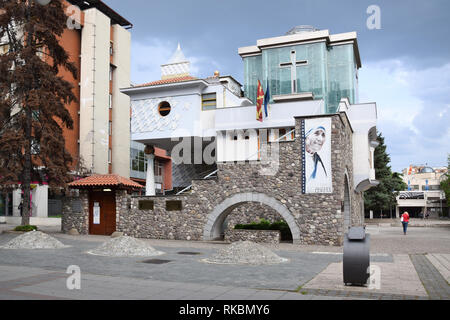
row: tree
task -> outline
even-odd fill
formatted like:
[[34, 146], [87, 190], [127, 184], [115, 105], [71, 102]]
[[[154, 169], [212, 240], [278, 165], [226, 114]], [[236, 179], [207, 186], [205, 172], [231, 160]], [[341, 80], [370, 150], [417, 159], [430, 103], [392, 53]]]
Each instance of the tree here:
[[448, 156], [448, 170], [440, 184], [441, 188], [445, 195], [447, 203], [447, 206], [450, 207], [450, 153]]
[[76, 69], [59, 41], [66, 27], [66, 17], [62, 0], [53, 0], [48, 4], [42, 5], [30, 0], [0, 0], [0, 39], [6, 39], [9, 45], [9, 52], [0, 56], [0, 184], [20, 182], [23, 194], [23, 204], [22, 225], [29, 224], [31, 181], [46, 182], [52, 187], [63, 186], [70, 180], [70, 165], [72, 160], [66, 149], [62, 126], [72, 129], [73, 121], [65, 105], [75, 100], [71, 84], [58, 75], [60, 68], [64, 68], [77, 77]]
[[388, 210], [396, 205], [396, 199], [398, 192], [407, 188], [407, 185], [404, 183], [400, 174], [396, 172], [392, 173], [391, 168], [388, 164], [390, 163], [390, 158], [386, 151], [386, 146], [384, 143], [384, 138], [380, 132], [376, 140], [380, 143], [376, 148], [374, 154], [374, 163], [376, 175], [376, 180], [380, 181], [379, 185], [369, 190], [364, 194], [365, 208], [368, 210], [379, 211]]

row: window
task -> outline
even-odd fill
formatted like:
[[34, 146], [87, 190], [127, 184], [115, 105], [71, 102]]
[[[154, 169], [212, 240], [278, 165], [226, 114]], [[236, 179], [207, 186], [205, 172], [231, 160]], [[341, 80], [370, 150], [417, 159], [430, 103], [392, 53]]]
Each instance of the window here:
[[110, 45], [110, 55], [112, 56], [114, 51], [113, 48], [113, 43], [111, 40]]
[[138, 203], [139, 210], [154, 210], [154, 201], [150, 200], [140, 200]]
[[112, 135], [112, 121], [109, 121], [108, 131], [109, 135]]
[[158, 106], [158, 111], [161, 116], [163, 117], [168, 116], [171, 110], [171, 105], [166, 101], [162, 101]]
[[208, 93], [202, 95], [202, 110], [212, 110], [216, 109], [216, 104], [217, 106], [216, 99], [216, 93]]
[[111, 164], [112, 160], [112, 150], [110, 149], [108, 149], [108, 163]]
[[[438, 185], [428, 185], [428, 191], [435, 190], [440, 190], [440, 186]], [[422, 185], [422, 191], [427, 191], [427, 187], [426, 185]]]
[[131, 149], [131, 170], [141, 172], [146, 172], [147, 168], [147, 160], [143, 151], [136, 149]]
[[169, 211], [181, 211], [182, 209], [182, 201], [178, 200], [167, 200], [166, 203], [166, 210]]
[[109, 76], [109, 80], [112, 81], [113, 79], [113, 73], [114, 69], [113, 66], [110, 66]]
[[109, 109], [112, 109], [112, 95], [110, 92], [109, 97]]
[[286, 138], [288, 137], [282, 137], [286, 135], [286, 130], [285, 128], [281, 128], [280, 130], [279, 128], [279, 138], [281, 138], [280, 141], [286, 141]]
[[271, 130], [270, 138], [270, 142], [290, 141], [294, 141], [295, 139], [295, 132], [294, 128], [278, 128], [280, 129], [275, 129]]
[[162, 176], [163, 174], [163, 164], [159, 161], [156, 159], [154, 161], [154, 173], [155, 177], [158, 176]]

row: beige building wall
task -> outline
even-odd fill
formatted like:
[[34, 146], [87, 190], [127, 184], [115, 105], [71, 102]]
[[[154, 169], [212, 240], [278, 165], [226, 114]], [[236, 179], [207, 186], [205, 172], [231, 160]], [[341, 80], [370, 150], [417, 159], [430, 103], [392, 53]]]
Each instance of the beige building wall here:
[[418, 189], [413, 189], [410, 191], [425, 191], [426, 182], [428, 179], [428, 186], [439, 186], [439, 190], [440, 188], [440, 180], [441, 176], [445, 173], [440, 173], [438, 172], [434, 173], [418, 173], [410, 175], [405, 175], [403, 176], [403, 180], [407, 185], [409, 180], [411, 187], [418, 187]]
[[113, 25], [113, 49], [114, 53], [113, 58], [113, 64], [117, 67], [114, 71], [113, 76], [112, 116], [112, 172], [127, 178], [131, 177], [130, 176], [130, 97], [120, 92], [121, 88], [130, 87], [131, 34], [122, 27], [118, 25]]
[[108, 174], [110, 163], [112, 167], [112, 172], [128, 178], [129, 177], [130, 155], [130, 128], [130, 105], [129, 98], [118, 90], [122, 87], [128, 87], [130, 83], [130, 52], [131, 38], [130, 33], [119, 25], [113, 25], [114, 58], [112, 62], [115, 66], [112, 76], [112, 121], [111, 152], [109, 156], [110, 138], [109, 134], [110, 110], [109, 106], [110, 100], [110, 73], [111, 59], [110, 54], [111, 32], [111, 19], [95, 8], [84, 10], [85, 15], [84, 26], [82, 30], [81, 60], [80, 103], [80, 154], [83, 158], [86, 166], [92, 173], [103, 174]]

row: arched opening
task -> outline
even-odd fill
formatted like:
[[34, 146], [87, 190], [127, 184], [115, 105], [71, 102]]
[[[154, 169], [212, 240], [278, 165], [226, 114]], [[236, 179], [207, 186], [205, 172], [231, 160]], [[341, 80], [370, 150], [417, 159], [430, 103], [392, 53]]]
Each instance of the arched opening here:
[[300, 230], [296, 223], [292, 214], [282, 203], [277, 200], [262, 193], [242, 193], [240, 194], [236, 194], [227, 199], [215, 207], [212, 212], [208, 216], [208, 221], [204, 228], [204, 240], [215, 240], [221, 238], [223, 231], [225, 220], [234, 210], [244, 203], [258, 203], [262, 205], [265, 205], [277, 212], [288, 225], [292, 235], [292, 243], [300, 243]]
[[238, 229], [265, 230], [276, 230], [280, 231], [280, 241], [286, 243], [292, 243], [292, 233], [287, 223], [279, 213], [267, 205], [254, 202], [245, 202], [236, 207], [224, 220], [221, 233], [221, 240], [227, 232], [236, 228], [237, 225], [241, 227]]

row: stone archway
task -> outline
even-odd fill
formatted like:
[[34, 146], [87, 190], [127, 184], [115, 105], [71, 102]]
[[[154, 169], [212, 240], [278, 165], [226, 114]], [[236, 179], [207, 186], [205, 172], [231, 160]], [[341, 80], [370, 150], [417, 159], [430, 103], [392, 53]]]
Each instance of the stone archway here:
[[291, 212], [279, 201], [262, 193], [239, 193], [228, 198], [214, 208], [212, 212], [208, 216], [208, 220], [204, 228], [203, 239], [206, 240], [213, 240], [219, 238], [222, 225], [226, 217], [237, 207], [243, 203], [252, 202], [260, 203], [268, 206], [280, 214], [287, 223], [292, 233], [293, 243], [300, 243], [300, 231]]

